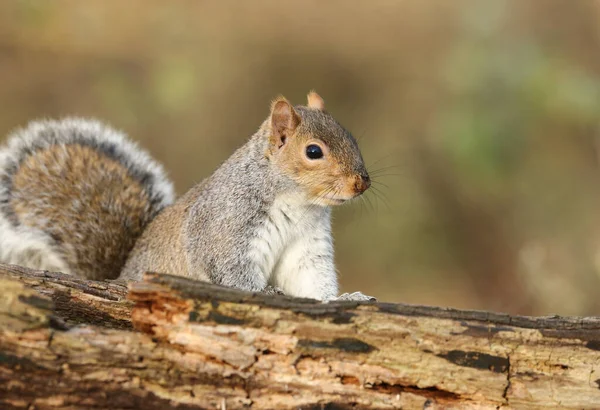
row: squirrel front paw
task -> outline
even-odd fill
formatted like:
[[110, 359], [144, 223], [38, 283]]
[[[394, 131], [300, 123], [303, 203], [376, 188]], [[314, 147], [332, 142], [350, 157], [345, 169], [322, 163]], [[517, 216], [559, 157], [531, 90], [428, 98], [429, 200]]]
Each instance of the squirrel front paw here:
[[365, 295], [363, 293], [359, 292], [355, 292], [353, 293], [345, 293], [339, 296], [335, 299], [333, 300], [346, 301], [371, 301], [373, 302], [378, 300], [374, 297]]
[[282, 289], [279, 288], [274, 286], [268, 285], [266, 287], [262, 289], [261, 293], [263, 293], [269, 295], [285, 295], [285, 294]]

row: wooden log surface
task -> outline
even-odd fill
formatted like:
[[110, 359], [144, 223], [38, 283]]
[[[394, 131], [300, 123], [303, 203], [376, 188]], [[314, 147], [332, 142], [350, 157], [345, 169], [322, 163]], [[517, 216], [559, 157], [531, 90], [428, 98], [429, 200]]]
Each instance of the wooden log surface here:
[[143, 282], [129, 284], [129, 290], [120, 282], [92, 282], [65, 275], [1, 265], [0, 276], [0, 409], [57, 409], [102, 408], [113, 409], [297, 409], [502, 409], [600, 409], [600, 318], [529, 317], [398, 304], [342, 302], [320, 303], [312, 300], [252, 294], [166, 275], [147, 274]]

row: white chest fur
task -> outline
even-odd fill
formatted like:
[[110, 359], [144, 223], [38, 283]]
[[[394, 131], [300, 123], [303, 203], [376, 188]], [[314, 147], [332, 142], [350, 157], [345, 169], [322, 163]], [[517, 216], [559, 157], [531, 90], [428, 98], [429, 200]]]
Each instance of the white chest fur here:
[[330, 231], [330, 210], [321, 206], [309, 205], [304, 198], [294, 195], [282, 195], [276, 199], [268, 212], [264, 222], [259, 228], [251, 245], [251, 257], [259, 267], [267, 282], [283, 288], [286, 293], [292, 295], [317, 297], [308, 276], [312, 276], [311, 267], [307, 266], [302, 267], [302, 261], [306, 260], [311, 254], [311, 248], [320, 249], [321, 254], [325, 251], [332, 260], [333, 256]]

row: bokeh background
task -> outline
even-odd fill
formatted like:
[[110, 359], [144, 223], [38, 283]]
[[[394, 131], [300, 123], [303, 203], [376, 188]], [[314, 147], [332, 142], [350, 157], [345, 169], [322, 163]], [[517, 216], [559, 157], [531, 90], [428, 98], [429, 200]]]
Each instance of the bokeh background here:
[[296, 103], [304, 103], [306, 93], [314, 87], [324, 98], [328, 109], [359, 141], [376, 183], [365, 198], [335, 211], [336, 252], [343, 291], [359, 290], [388, 301], [495, 310], [525, 314], [600, 314], [600, 1], [525, 0], [479, 0], [276, 1], [46, 0], [1, 0], [0, 5], [0, 135], [34, 118], [73, 115], [98, 117], [129, 134], [165, 164], [180, 194], [202, 179], [249, 137], [266, 117], [270, 100], [280, 93]]

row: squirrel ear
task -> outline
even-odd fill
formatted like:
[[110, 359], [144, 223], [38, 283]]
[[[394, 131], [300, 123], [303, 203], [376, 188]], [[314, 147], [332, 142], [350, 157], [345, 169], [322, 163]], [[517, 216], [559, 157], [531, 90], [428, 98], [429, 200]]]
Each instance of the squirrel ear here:
[[324, 100], [313, 90], [312, 90], [308, 93], [307, 97], [308, 103], [308, 107], [314, 109], [321, 110], [321, 111], [325, 109]]
[[283, 97], [279, 97], [272, 103], [271, 110], [271, 125], [272, 133], [271, 142], [279, 148], [284, 144], [287, 137], [293, 134], [300, 122], [300, 118], [290, 103]]

